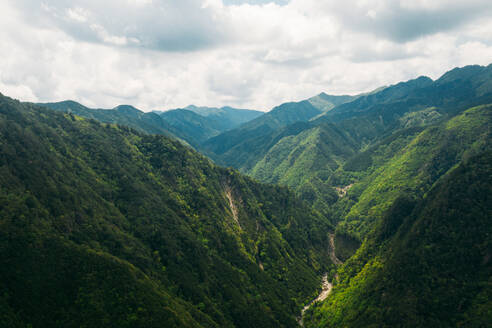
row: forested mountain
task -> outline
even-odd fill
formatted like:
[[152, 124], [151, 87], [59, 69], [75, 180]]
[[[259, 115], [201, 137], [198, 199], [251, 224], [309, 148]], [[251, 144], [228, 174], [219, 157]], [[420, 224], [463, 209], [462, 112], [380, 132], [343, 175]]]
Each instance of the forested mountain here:
[[[455, 68], [435, 81], [424, 76], [355, 96], [329, 96], [324, 93], [301, 102], [283, 104], [264, 114], [227, 108], [197, 107], [145, 114], [128, 105], [109, 110], [92, 110], [72, 102], [46, 105], [64, 114], [0, 96], [0, 306], [5, 309], [0, 316], [0, 326], [17, 327], [37, 323], [41, 326], [94, 326], [245, 327], [295, 327], [300, 308], [315, 296], [323, 272], [334, 286], [326, 301], [312, 305], [304, 319], [305, 327], [488, 327], [492, 321], [492, 196], [492, 65]], [[151, 133], [177, 136], [212, 158], [214, 162], [174, 139]], [[260, 182], [215, 164], [234, 167]]]
[[73, 101], [64, 101], [53, 103], [39, 103], [38, 105], [59, 111], [70, 113], [87, 118], [92, 118], [104, 123], [111, 123], [123, 125], [131, 127], [141, 132], [152, 134], [159, 134], [176, 138], [181, 140], [199, 150], [201, 144], [210, 138], [226, 131], [230, 130], [263, 114], [263, 112], [243, 109], [237, 109], [229, 107], [216, 108], [189, 106], [187, 108], [167, 111], [163, 112], [152, 112], [146, 113], [139, 110], [132, 106], [126, 105], [121, 105], [111, 109], [92, 109]]
[[186, 134], [193, 142], [193, 144], [198, 145], [211, 138], [229, 129], [224, 128], [223, 122], [205, 117], [195, 113], [195, 112], [184, 109], [177, 109], [159, 113], [159, 115], [174, 128]]
[[[342, 174], [344, 165], [349, 161], [353, 163], [366, 154], [360, 152], [392, 138], [400, 140], [407, 134], [414, 134], [423, 127], [444, 121], [475, 105], [492, 103], [492, 64], [487, 67], [477, 66], [469, 66], [452, 70], [436, 81], [423, 77], [380, 89], [368, 94], [354, 97], [352, 101], [342, 103], [329, 111], [318, 115], [314, 114], [309, 122], [300, 122], [280, 127], [263, 128], [261, 121], [266, 115], [236, 129], [211, 139], [206, 144], [217, 142], [218, 146], [209, 148], [209, 155], [220, 164], [231, 166], [262, 181], [290, 186], [295, 189], [300, 196], [314, 204], [316, 208], [326, 214], [334, 213], [332, 204], [338, 199], [334, 187], [344, 188], [360, 180], [362, 176]], [[253, 123], [263, 129], [247, 129]], [[219, 146], [223, 144], [227, 145], [225, 153]], [[338, 208], [332, 217], [339, 217]], [[299, 121], [310, 120], [303, 116]], [[267, 119], [265, 125], [272, 126]], [[296, 109], [303, 113], [303, 109]]]
[[240, 125], [250, 121], [264, 114], [264, 112], [255, 110], [234, 108], [227, 106], [218, 108], [216, 107], [210, 107], [189, 105], [183, 109], [191, 111], [202, 116], [207, 117], [213, 119], [222, 123], [222, 130], [229, 130], [234, 128]]
[[[306, 122], [332, 108], [336, 104], [340, 104], [350, 100], [352, 96], [331, 96], [324, 94], [319, 95], [319, 96], [299, 102], [295, 102], [285, 103], [272, 109], [271, 111], [237, 128], [212, 138], [205, 142], [201, 149], [218, 163], [224, 165], [236, 167], [244, 170], [251, 169], [254, 165], [277, 141], [286, 136], [299, 133], [300, 129], [304, 129], [304, 125], [297, 123]], [[295, 125], [284, 130], [284, 128], [293, 124]]]
[[307, 101], [303, 101], [298, 103], [286, 103], [274, 108], [269, 112], [235, 129], [210, 139], [204, 144], [204, 148], [215, 155], [215, 159], [220, 163], [226, 163], [233, 166], [236, 159], [234, 157], [237, 153], [248, 152], [253, 153], [254, 146], [263, 142], [262, 137], [273, 133], [281, 128], [296, 122], [305, 122], [323, 112]]
[[327, 112], [339, 105], [355, 100], [359, 96], [355, 96], [345, 95], [339, 96], [329, 95], [323, 92], [318, 95], [310, 98], [308, 100], [313, 106], [317, 108], [323, 112]]
[[309, 318], [305, 319], [307, 327], [488, 327], [492, 321], [492, 237], [492, 173], [492, 153], [489, 140], [487, 150], [469, 156], [441, 178], [423, 198], [407, 195], [397, 198], [370, 234], [357, 254], [349, 260], [339, 272], [339, 283], [325, 303], [315, 309]]
[[165, 137], [142, 134], [130, 128], [98, 122], [72, 114], [60, 113], [0, 96], [0, 302], [1, 306], [0, 325], [4, 327], [100, 327], [294, 327], [301, 305], [317, 292], [320, 274], [332, 266], [327, 253], [329, 223], [285, 188], [260, 184], [233, 171], [215, 166], [211, 161], [178, 142]]
[[121, 105], [111, 109], [97, 109], [89, 108], [77, 102], [68, 100], [69, 101], [65, 101], [50, 103], [38, 103], [38, 105], [55, 110], [97, 120], [104, 123], [118, 124], [128, 126], [142, 132], [153, 134], [160, 134], [168, 136], [181, 137], [179, 130], [175, 130], [171, 125], [154, 113], [145, 113], [132, 106], [126, 105]]
[[175, 129], [185, 134], [191, 139], [193, 144], [199, 145], [207, 140], [224, 132], [230, 130], [259, 116], [264, 114], [263, 112], [243, 109], [236, 109], [229, 107], [216, 108], [204, 107], [198, 107], [191, 105], [183, 109], [178, 109], [161, 112], [156, 112]]
[[467, 110], [463, 113], [441, 123], [424, 128], [420, 127], [408, 128], [401, 130], [382, 140], [367, 150], [350, 159], [334, 176], [344, 183], [354, 183], [346, 198], [340, 201], [340, 208], [344, 208], [348, 213], [342, 211], [338, 213], [338, 217], [347, 217], [339, 228], [345, 227], [349, 231], [364, 235], [375, 219], [380, 217], [393, 203], [401, 193], [410, 194], [415, 197], [422, 196], [439, 178], [463, 159], [490, 147], [490, 143], [492, 136], [492, 105], [484, 105]]

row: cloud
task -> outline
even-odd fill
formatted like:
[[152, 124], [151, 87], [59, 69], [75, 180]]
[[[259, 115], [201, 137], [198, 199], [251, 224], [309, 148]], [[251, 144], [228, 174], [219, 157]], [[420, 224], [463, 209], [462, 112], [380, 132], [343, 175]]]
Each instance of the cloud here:
[[[24, 0], [0, 2], [0, 11], [4, 14], [0, 26], [0, 92], [29, 101], [51, 101], [72, 99], [94, 107], [112, 107], [122, 103], [131, 104], [144, 110], [184, 107], [190, 104], [216, 106], [226, 105], [267, 110], [285, 101], [301, 100], [322, 92], [337, 94], [365, 92], [380, 86], [424, 75], [434, 78], [454, 67], [470, 64], [489, 64], [492, 57], [492, 15], [485, 1], [411, 1], [347, 0], [342, 4], [335, 0], [247, 1], [196, 0], [112, 0], [104, 1], [56, 0], [44, 1]], [[461, 16], [452, 21], [459, 11]]]
[[326, 1], [304, 0], [294, 0], [296, 7], [306, 7], [306, 1], [319, 12], [333, 16], [340, 24], [349, 29], [365, 33], [369, 33], [397, 42], [407, 42], [425, 36], [458, 28], [485, 15], [491, 16], [492, 6], [489, 0], [470, 0], [466, 1], [456, 0], [347, 0], [341, 5], [339, 1], [331, 0]]
[[227, 30], [223, 30], [220, 14], [215, 6], [206, 5], [200, 0], [182, 0], [178, 1], [170, 0], [107, 0], [103, 1], [95, 0], [78, 1], [64, 0], [54, 0], [47, 2], [35, 0], [18, 0], [14, 3], [29, 21], [37, 24], [42, 27], [51, 27], [61, 29], [66, 33], [79, 40], [118, 46], [140, 47], [148, 49], [167, 51], [191, 51], [214, 46], [226, 41], [229, 37]]

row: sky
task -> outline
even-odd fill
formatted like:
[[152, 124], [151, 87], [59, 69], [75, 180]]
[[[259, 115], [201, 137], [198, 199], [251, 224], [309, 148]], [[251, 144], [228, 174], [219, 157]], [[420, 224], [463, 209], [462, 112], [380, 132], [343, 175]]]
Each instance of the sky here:
[[356, 94], [424, 75], [435, 79], [450, 69], [471, 64], [487, 65], [492, 63], [492, 1], [484, 0], [205, 0], [0, 0], [0, 93], [23, 101], [44, 102], [72, 99], [90, 107], [111, 108], [121, 104], [130, 104], [144, 111], [180, 108], [192, 104], [203, 106], [229, 106], [267, 111], [284, 102], [302, 100], [323, 92], [330, 94]]

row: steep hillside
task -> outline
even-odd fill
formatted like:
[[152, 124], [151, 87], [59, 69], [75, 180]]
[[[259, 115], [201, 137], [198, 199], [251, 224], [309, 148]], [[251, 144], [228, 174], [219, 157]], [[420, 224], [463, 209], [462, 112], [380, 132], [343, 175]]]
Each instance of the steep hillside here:
[[269, 135], [277, 130], [294, 123], [299, 122], [306, 122], [323, 111], [315, 107], [308, 101], [304, 101], [296, 103], [286, 103], [274, 108], [269, 112], [235, 129], [222, 134], [209, 140], [204, 144], [204, 148], [212, 158], [218, 162], [237, 167], [239, 167], [233, 163], [238, 153], [247, 152], [256, 153], [254, 146], [259, 138]]
[[[247, 123], [242, 125], [235, 129], [219, 135], [207, 141], [204, 145], [203, 150], [218, 163], [242, 169], [246, 168], [251, 169], [253, 163], [260, 159], [269, 149], [265, 147], [265, 143], [272, 146], [271, 141], [278, 139], [278, 136], [286, 133], [280, 131], [290, 125], [306, 122], [325, 112], [330, 110], [336, 106], [352, 100], [357, 96], [335, 96], [322, 93], [317, 96], [311, 98], [300, 102], [291, 102], [283, 104]], [[248, 159], [244, 165], [238, 158], [244, 158], [245, 153], [249, 153], [254, 158]]]
[[337, 217], [346, 217], [338, 229], [352, 232], [361, 237], [370, 229], [372, 223], [386, 211], [402, 193], [410, 194], [417, 197], [427, 192], [434, 182], [464, 158], [481, 151], [488, 146], [492, 137], [492, 105], [485, 105], [470, 109], [455, 117], [440, 124], [425, 128], [417, 127], [401, 130], [351, 159], [332, 177], [333, 181], [339, 180], [343, 184], [355, 183], [346, 196], [339, 201], [338, 207], [349, 212], [337, 212]]
[[308, 100], [313, 106], [319, 109], [324, 112], [328, 111], [339, 105], [355, 100], [358, 96], [351, 96], [347, 95], [337, 96], [329, 95], [323, 92], [318, 95], [310, 98]]
[[[442, 124], [472, 106], [492, 102], [492, 64], [487, 67], [469, 66], [452, 70], [436, 81], [423, 77], [380, 89], [365, 95], [360, 95], [351, 101], [343, 103], [305, 123], [298, 123], [275, 129], [265, 128], [261, 132], [239, 128], [230, 132], [229, 145], [227, 151], [220, 155], [210, 154], [219, 163], [232, 166], [262, 181], [290, 186], [303, 198], [311, 202], [319, 210], [337, 220], [343, 219], [350, 211], [350, 224], [346, 221], [339, 233], [351, 231], [350, 236], [358, 240], [360, 231], [366, 232], [370, 222], [390, 205], [404, 184], [395, 182], [380, 184], [388, 177], [386, 168], [377, 179], [375, 169], [382, 166], [403, 147], [427, 127]], [[371, 192], [370, 182], [385, 186], [386, 191]], [[418, 185], [425, 190], [441, 173], [430, 173], [430, 180], [424, 183], [425, 187]], [[422, 154], [420, 161], [415, 167], [431, 158], [432, 154]], [[372, 158], [371, 151], [385, 158]], [[448, 145], [437, 146], [444, 152]], [[226, 138], [224, 134], [210, 140]], [[405, 178], [394, 172], [391, 176]], [[353, 186], [347, 197], [342, 196]], [[410, 169], [405, 174], [417, 174]], [[341, 190], [340, 196], [336, 197], [336, 190]], [[335, 205], [331, 205], [339, 198], [343, 198]], [[415, 183], [408, 187], [418, 189]], [[466, 141], [462, 148], [470, 145]], [[457, 131], [448, 131], [449, 135]], [[262, 116], [255, 121], [261, 121]], [[379, 212], [373, 213], [379, 207]]]
[[165, 121], [160, 118], [156, 113], [145, 113], [132, 106], [126, 105], [121, 105], [111, 109], [92, 109], [74, 101], [61, 101], [63, 102], [47, 103], [39, 103], [38, 105], [58, 111], [69, 113], [87, 118], [94, 119], [104, 123], [118, 124], [128, 126], [142, 132], [153, 134], [160, 134], [175, 137], [186, 137], [186, 135], [181, 134]]
[[160, 113], [159, 115], [169, 124], [175, 129], [178, 130], [187, 135], [189, 140], [192, 140], [192, 144], [199, 145], [210, 138], [215, 136], [227, 130], [228, 130], [223, 121], [199, 115], [192, 111], [184, 109], [177, 109]]
[[492, 289], [492, 227], [491, 223], [492, 211], [492, 155], [489, 138], [487, 150], [466, 158], [436, 183], [432, 189], [422, 198], [406, 195], [397, 199], [378, 224], [355, 256], [347, 262], [339, 273], [340, 281], [326, 301], [305, 319], [306, 327], [488, 327], [492, 321], [491, 303]]
[[335, 122], [356, 118], [364, 118], [375, 122], [380, 121], [383, 127], [387, 129], [399, 125], [399, 119], [409, 113], [427, 108], [436, 108], [439, 113], [452, 115], [470, 107], [492, 102], [492, 64], [488, 66], [468, 66], [451, 70], [435, 81], [425, 77], [421, 77], [386, 88], [379, 92], [360, 97], [352, 102], [343, 104], [324, 115]]
[[248, 122], [259, 116], [264, 114], [263, 112], [243, 109], [237, 109], [229, 107], [216, 108], [206, 107], [199, 107], [191, 105], [183, 109], [177, 109], [160, 112], [156, 112], [168, 123], [182, 134], [186, 135], [188, 140], [194, 145], [198, 146], [205, 142], [205, 141], [222, 133], [233, 129], [244, 123]]
[[250, 171], [245, 172], [261, 181], [289, 186], [302, 198], [306, 200], [322, 213], [330, 213], [329, 206], [338, 200], [337, 192], [326, 181], [339, 166], [358, 151], [358, 145], [351, 137], [332, 124], [322, 124], [303, 130], [300, 134], [286, 136], [282, 138], [270, 148], [266, 154]]
[[295, 317], [304, 302], [315, 295], [321, 273], [331, 266], [327, 250], [329, 223], [310, 209], [285, 188], [259, 184], [231, 170], [222, 169], [183, 145], [166, 137], [145, 135], [128, 128], [100, 123], [71, 114], [58, 113], [0, 96], [0, 282], [1, 326], [70, 327], [91, 326], [150, 327], [296, 327]]
[[202, 107], [191, 105], [184, 108], [187, 110], [192, 111], [202, 116], [206, 117], [222, 122], [223, 126], [223, 131], [229, 130], [237, 127], [242, 124], [246, 123], [264, 114], [264, 112], [255, 110], [245, 109], [240, 109], [234, 108], [227, 106], [219, 108], [211, 107]]

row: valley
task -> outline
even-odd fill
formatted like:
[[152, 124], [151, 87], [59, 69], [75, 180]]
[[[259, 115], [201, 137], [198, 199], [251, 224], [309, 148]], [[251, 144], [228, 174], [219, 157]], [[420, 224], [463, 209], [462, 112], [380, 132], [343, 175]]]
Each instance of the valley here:
[[143, 112], [127, 104], [109, 109], [93, 109], [72, 101], [38, 104], [21, 102], [0, 94], [0, 298], [2, 327], [106, 327], [215, 327], [485, 327], [491, 322], [492, 270], [492, 173], [492, 65], [455, 68], [435, 80], [423, 76], [353, 96], [334, 96], [323, 93], [305, 100], [280, 104], [267, 113], [244, 109], [190, 106], [167, 111]]

